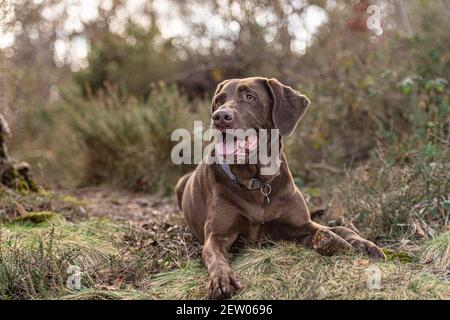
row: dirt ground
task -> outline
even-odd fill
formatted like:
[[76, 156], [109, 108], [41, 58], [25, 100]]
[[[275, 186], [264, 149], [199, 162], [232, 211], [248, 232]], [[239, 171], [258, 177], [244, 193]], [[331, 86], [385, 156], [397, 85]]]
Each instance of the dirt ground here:
[[141, 227], [145, 229], [147, 224], [163, 216], [182, 216], [179, 210], [174, 197], [163, 198], [145, 193], [135, 193], [126, 191], [112, 190], [101, 188], [82, 188], [77, 189], [58, 191], [57, 194], [74, 196], [73, 197], [86, 204], [80, 208], [85, 213], [86, 217], [107, 217], [115, 221], [127, 222], [137, 227]]

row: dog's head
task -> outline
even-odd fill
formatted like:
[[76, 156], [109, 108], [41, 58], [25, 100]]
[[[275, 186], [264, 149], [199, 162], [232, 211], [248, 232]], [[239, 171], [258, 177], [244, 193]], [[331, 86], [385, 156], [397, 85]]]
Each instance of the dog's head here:
[[212, 127], [219, 130], [224, 133], [230, 130], [242, 129], [245, 130], [253, 129], [257, 132], [261, 129], [278, 129], [281, 136], [289, 136], [294, 130], [297, 124], [302, 117], [310, 103], [309, 99], [305, 96], [289, 87], [282, 84], [276, 79], [270, 79], [259, 77], [250, 77], [252, 78], [226, 80], [220, 83], [217, 88], [211, 104], [212, 117], [211, 118]]
[[257, 130], [262, 129], [279, 129], [281, 136], [289, 136], [294, 130], [297, 124], [302, 117], [310, 103], [309, 99], [305, 96], [289, 87], [282, 84], [276, 79], [271, 79], [256, 77], [226, 80], [219, 84], [217, 88], [211, 104], [212, 114], [212, 127], [222, 131], [229, 129], [253, 129]]

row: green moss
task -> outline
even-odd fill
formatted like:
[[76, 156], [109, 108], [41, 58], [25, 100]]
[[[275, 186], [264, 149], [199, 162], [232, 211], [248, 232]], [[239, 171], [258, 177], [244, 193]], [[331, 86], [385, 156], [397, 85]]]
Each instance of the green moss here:
[[385, 255], [386, 255], [387, 261], [397, 261], [403, 263], [412, 263], [413, 261], [414, 260], [412, 255], [406, 252], [398, 251], [396, 251], [389, 249], [384, 248], [382, 249]]
[[42, 188], [36, 182], [31, 179], [25, 177], [16, 169], [12, 167], [2, 173], [1, 180], [2, 183], [10, 187], [20, 194], [27, 194], [31, 192], [40, 192]]
[[39, 185], [33, 180], [29, 180], [28, 183], [29, 190], [33, 192], [41, 193], [45, 192], [44, 188]]
[[27, 223], [36, 225], [39, 224], [48, 223], [57, 224], [65, 222], [65, 218], [61, 215], [57, 213], [48, 211], [43, 211], [41, 212], [30, 212], [25, 215], [18, 217], [13, 220], [15, 222], [23, 223]]
[[83, 201], [72, 196], [64, 195], [60, 197], [60, 199], [61, 201], [70, 205], [76, 206], [80, 206], [87, 205], [87, 202], [85, 201]]

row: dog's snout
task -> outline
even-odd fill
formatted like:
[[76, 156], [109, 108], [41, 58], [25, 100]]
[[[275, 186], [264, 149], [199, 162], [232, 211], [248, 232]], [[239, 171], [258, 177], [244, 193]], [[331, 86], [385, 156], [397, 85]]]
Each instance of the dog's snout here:
[[215, 125], [219, 127], [225, 127], [229, 125], [233, 122], [234, 118], [233, 114], [229, 111], [223, 110], [218, 110], [214, 112], [212, 116], [212, 119]]

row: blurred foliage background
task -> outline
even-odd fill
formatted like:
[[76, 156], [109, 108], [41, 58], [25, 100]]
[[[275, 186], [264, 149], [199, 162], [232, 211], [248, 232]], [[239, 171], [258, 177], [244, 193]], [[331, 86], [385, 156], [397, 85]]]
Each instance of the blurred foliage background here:
[[[450, 10], [448, 1], [372, 1], [368, 0], [340, 1], [285, 0], [267, 1], [229, 0], [187, 1], [150, 1], [100, 0], [92, 1], [23, 0], [1, 2], [0, 7], [1, 34], [0, 51], [1, 111], [10, 123], [13, 133], [9, 143], [12, 155], [31, 163], [36, 179], [45, 186], [65, 188], [105, 183], [130, 189], [169, 193], [179, 175], [190, 168], [174, 166], [170, 161], [170, 133], [176, 127], [192, 128], [192, 121], [199, 118], [208, 121], [209, 100], [217, 83], [230, 77], [262, 76], [275, 77], [310, 97], [313, 105], [293, 136], [285, 142], [291, 166], [299, 186], [312, 189], [311, 194], [331, 185], [329, 181], [339, 181], [356, 168], [378, 162], [391, 169], [421, 163], [448, 166], [449, 53], [450, 35], [448, 30]], [[375, 4], [380, 8], [383, 33], [379, 35], [367, 28], [368, 7]], [[437, 178], [448, 189], [448, 174]]]

